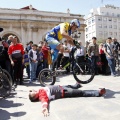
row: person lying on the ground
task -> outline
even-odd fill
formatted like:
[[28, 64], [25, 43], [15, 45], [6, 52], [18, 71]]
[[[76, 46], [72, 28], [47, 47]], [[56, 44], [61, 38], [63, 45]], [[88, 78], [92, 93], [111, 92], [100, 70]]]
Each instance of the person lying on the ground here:
[[29, 93], [29, 98], [31, 102], [40, 101], [41, 101], [42, 105], [42, 114], [43, 112], [44, 116], [48, 116], [49, 114], [49, 113], [48, 109], [50, 100], [58, 99], [63, 98], [79, 97], [99, 97], [105, 94], [106, 92], [105, 88], [103, 88], [99, 90], [79, 90], [71, 88], [71, 85], [64, 86], [56, 85], [52, 85], [54, 86], [49, 86], [42, 88], [41, 87], [38, 91], [34, 90], [30, 90]]

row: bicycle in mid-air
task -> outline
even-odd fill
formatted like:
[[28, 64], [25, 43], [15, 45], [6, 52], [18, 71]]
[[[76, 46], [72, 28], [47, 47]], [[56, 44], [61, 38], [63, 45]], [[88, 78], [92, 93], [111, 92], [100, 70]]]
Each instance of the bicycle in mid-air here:
[[[53, 70], [46, 68], [40, 71], [39, 76], [38, 74], [38, 78], [40, 82], [43, 86], [52, 85], [54, 85], [56, 81], [56, 77], [63, 72], [65, 72], [65, 68], [66, 68], [72, 63], [70, 62], [74, 62], [73, 72], [73, 76], [75, 80], [79, 83], [84, 84], [86, 84], [90, 82], [94, 79], [95, 73], [93, 66], [87, 62], [77, 63], [76, 59], [75, 58], [75, 54], [74, 56], [76, 49], [77, 51], [78, 46], [77, 44], [77, 47], [77, 48], [74, 48], [71, 53], [71, 57], [72, 55], [73, 57], [70, 61], [66, 62], [66, 63], [63, 67], [62, 65], [62, 69], [58, 70], [60, 69], [56, 70], [58, 69]], [[78, 43], [74, 43], [76, 44]]]
[[9, 73], [4, 69], [3, 70], [0, 66], [0, 97], [6, 98], [5, 97], [9, 96], [12, 88], [12, 79]]

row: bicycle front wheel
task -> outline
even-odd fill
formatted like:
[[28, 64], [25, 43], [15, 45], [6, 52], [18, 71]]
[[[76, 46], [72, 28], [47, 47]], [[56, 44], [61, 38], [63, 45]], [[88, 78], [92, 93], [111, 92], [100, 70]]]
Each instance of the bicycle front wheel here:
[[89, 64], [85, 62], [78, 65], [78, 64], [75, 65], [73, 71], [73, 75], [76, 81], [82, 84], [86, 84], [90, 82], [94, 79], [95, 73], [94, 68]]
[[56, 80], [56, 76], [54, 76], [53, 71], [47, 68], [46, 68], [42, 70], [41, 70], [38, 76], [40, 83], [44, 86], [50, 85], [54, 85]]
[[12, 87], [13, 84], [13, 81], [11, 76], [7, 70], [3, 69], [2, 69], [4, 74], [7, 76]]

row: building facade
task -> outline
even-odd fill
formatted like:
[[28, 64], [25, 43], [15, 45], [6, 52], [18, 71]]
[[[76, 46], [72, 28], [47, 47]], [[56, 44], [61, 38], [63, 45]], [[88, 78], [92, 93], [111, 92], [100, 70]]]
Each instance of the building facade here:
[[39, 41], [43, 40], [47, 31], [48, 31], [55, 26], [62, 22], [66, 22], [65, 21], [69, 22], [73, 19], [79, 19], [81, 22], [81, 26], [78, 30], [81, 34], [81, 39], [83, 42], [83, 44], [85, 40], [84, 36], [85, 32], [85, 27], [83, 15], [75, 14], [71, 14], [69, 10], [67, 13], [53, 12], [41, 11], [37, 10], [30, 5], [30, 6], [25, 7], [20, 9], [14, 9], [4, 8], [0, 8], [0, 27], [3, 27], [4, 29], [4, 31], [0, 33], [0, 36], [4, 37], [6, 40], [8, 36], [12, 34], [17, 36], [20, 42], [22, 42], [25, 46], [26, 42], [32, 41], [37, 44], [39, 43]]
[[104, 7], [100, 7], [95, 9], [91, 9], [90, 12], [90, 13], [87, 17], [85, 21], [86, 26], [87, 25], [85, 29], [85, 39], [86, 41], [90, 41], [93, 36], [96, 36], [98, 40], [104, 40], [108, 38], [106, 37], [112, 37], [116, 38], [120, 43], [120, 7], [116, 7], [112, 5], [105, 5]]

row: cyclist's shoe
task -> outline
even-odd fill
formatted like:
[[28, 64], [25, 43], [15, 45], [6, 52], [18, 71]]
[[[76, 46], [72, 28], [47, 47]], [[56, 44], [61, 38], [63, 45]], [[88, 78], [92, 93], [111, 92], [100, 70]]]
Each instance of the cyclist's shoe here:
[[68, 85], [68, 87], [74, 89], [78, 89], [82, 87], [83, 86], [79, 83], [74, 84], [76, 85]]
[[101, 88], [103, 89], [100, 89], [99, 94], [99, 96], [101, 96], [105, 94], [106, 93], [106, 89], [105, 88]]
[[59, 70], [63, 70], [64, 69], [61, 65], [58, 69]]

